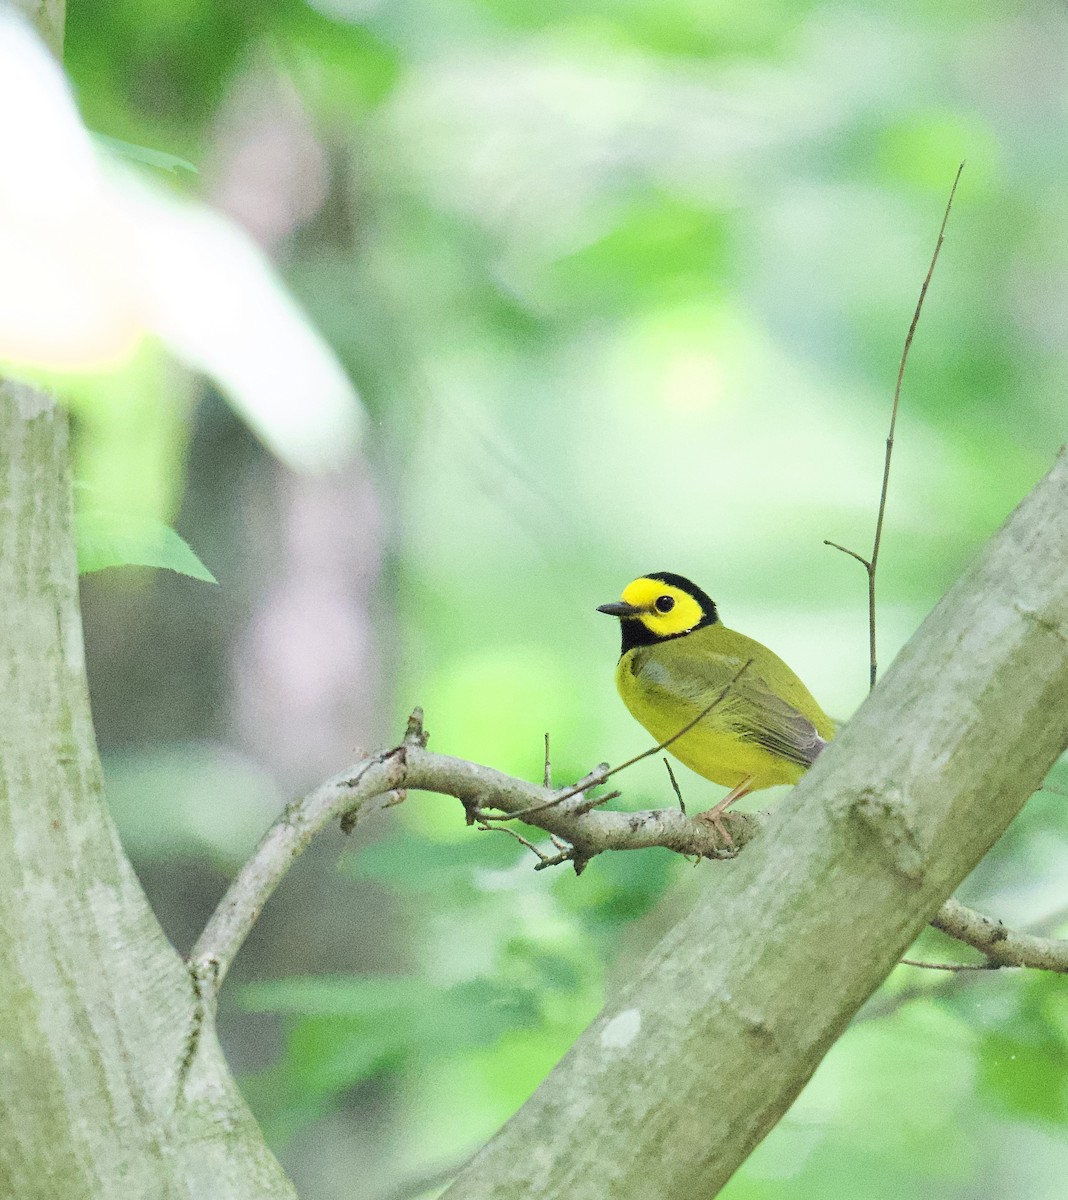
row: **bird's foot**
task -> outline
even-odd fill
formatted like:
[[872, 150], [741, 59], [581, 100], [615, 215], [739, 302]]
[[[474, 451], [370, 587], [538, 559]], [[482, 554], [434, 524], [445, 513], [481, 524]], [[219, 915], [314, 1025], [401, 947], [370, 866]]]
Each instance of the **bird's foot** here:
[[718, 836], [722, 838], [727, 847], [733, 849], [734, 842], [723, 820], [723, 814], [739, 799], [746, 795], [752, 788], [753, 776], [746, 776], [723, 799], [710, 809], [698, 815], [699, 819], [712, 826]]
[[711, 826], [717, 836], [727, 848], [733, 850], [734, 846], [733, 839], [726, 827], [722, 817], [722, 812], [718, 806], [696, 815], [695, 819]]

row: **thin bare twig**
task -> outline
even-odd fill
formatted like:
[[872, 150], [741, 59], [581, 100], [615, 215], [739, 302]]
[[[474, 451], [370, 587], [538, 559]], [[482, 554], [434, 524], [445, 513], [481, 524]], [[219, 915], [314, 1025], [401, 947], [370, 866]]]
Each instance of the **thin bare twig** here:
[[869, 572], [871, 571], [871, 561], [857, 552], [829, 539], [824, 539], [823, 544], [839, 550], [857, 561]]
[[589, 859], [589, 854], [580, 858], [574, 847], [551, 833], [549, 838], [558, 852], [556, 855], [547, 855], [532, 842], [504, 824], [479, 817], [476, 822], [478, 828], [483, 831], [494, 831], [506, 833], [532, 852], [540, 860], [534, 869], [541, 870], [570, 861], [575, 863], [576, 874], [581, 873]]
[[965, 165], [962, 161], [957, 170], [945, 209], [936, 244], [919, 296], [903, 347], [893, 398], [890, 425], [887, 438], [881, 489], [872, 551], [870, 559], [831, 540], [824, 540], [824, 544], [833, 547], [854, 558], [864, 566], [868, 581], [870, 689], [875, 687], [877, 676], [876, 619], [876, 576], [886, 508], [891, 464], [902, 383], [909, 353], [929, 286], [937, 263], [958, 184]]
[[[1005, 935], [1001, 943], [1028, 955], [1028, 961], [999, 963], [1000, 967], [1018, 967], [1030, 969], [1053, 969], [1044, 955], [1039, 959], [1034, 948], [1039, 947], [1044, 951], [1056, 951], [1059, 947], [1068, 967], [1068, 943], [1043, 936], [1063, 923], [1067, 910], [1060, 909], [1029, 922], [1017, 933], [965, 907], [953, 898], [942, 906], [932, 924], [946, 935], [982, 950], [985, 943], [983, 936], [974, 936], [961, 926], [953, 933], [948, 932], [946, 924], [960, 919], [963, 910], [977, 918], [981, 932], [992, 926]], [[891, 994], [879, 993], [859, 1013], [854, 1023], [885, 1018], [914, 1000], [944, 995], [979, 983], [978, 974], [992, 968], [986, 964], [974, 964], [966, 971], [950, 972], [942, 982], [932, 985], [911, 985]], [[900, 960], [907, 965], [932, 967], [943, 970], [955, 964], [929, 964], [913, 960]], [[1034, 939], [1021, 947], [1020, 938]]]
[[552, 787], [552, 773], [550, 755], [550, 735], [547, 730], [544, 736], [544, 762], [543, 785], [548, 789]]
[[691, 730], [720, 704], [751, 665], [753, 660], [749, 659], [708, 705], [694, 718], [667, 739], [614, 767], [609, 768], [604, 764], [571, 788], [550, 800], [518, 812], [509, 812], [503, 819], [510, 820], [523, 819], [559, 805], [592, 787], [601, 786], [609, 778], [647, 758], [667, 748]]
[[908, 958], [899, 959], [899, 965], [906, 965], [919, 968], [952, 972], [983, 971], [999, 970], [1003, 964], [987, 962], [975, 964], [953, 963], [939, 963], [916, 960]]
[[581, 814], [590, 812], [597, 808], [602, 806], [614, 799], [619, 798], [622, 794], [621, 790], [617, 789], [598, 797], [591, 797], [587, 798], [580, 803], [569, 807], [567, 811], [576, 814]]
[[686, 806], [678, 783], [669, 760], [666, 756], [663, 760], [672, 786], [678, 800], [680, 810], [685, 816], [686, 812]]
[[[506, 825], [494, 824], [480, 820], [477, 824], [477, 828], [482, 831], [493, 831], [506, 833], [532, 852], [543, 864], [547, 863], [550, 857], [543, 852], [533, 843]], [[562, 846], [557, 848], [563, 850]]]
[[422, 707], [416, 706], [412, 711], [408, 719], [403, 740], [405, 744], [424, 749], [428, 743], [429, 735], [424, 726], [424, 713]]
[[568, 862], [573, 864], [576, 875], [580, 875], [583, 871], [589, 860], [588, 856], [580, 854], [575, 847], [567, 847], [555, 856], [542, 858], [542, 861], [535, 865], [534, 870], [539, 871]]
[[[985, 962], [977, 964], [935, 964], [903, 959], [904, 964], [944, 970], [994, 970], [1004, 968], [1030, 968], [1068, 974], [1068, 941], [1039, 935], [1025, 930], [1020, 931], [1009, 929], [1000, 922], [986, 916], [953, 899], [948, 899], [931, 922], [932, 926], [953, 939], [973, 947], [985, 956]], [[1048, 918], [1031, 928], [1048, 927]]]
[[[708, 824], [671, 808], [635, 812], [591, 811], [608, 797], [592, 799], [572, 808], [532, 804], [546, 789], [477, 764], [426, 751], [421, 723], [414, 729], [395, 749], [368, 757], [298, 801], [288, 804], [236, 877], [195, 944], [188, 964], [197, 998], [197, 1011], [179, 1073], [183, 1086], [199, 1048], [201, 1029], [213, 1014], [216, 995], [234, 959], [263, 908], [291, 866], [319, 830], [342, 816], [354, 824], [360, 813], [389, 807], [391, 797], [403, 789], [430, 791], [457, 797], [471, 816], [486, 828], [504, 830], [538, 856], [536, 871], [570, 861], [579, 874], [592, 857], [605, 851], [662, 847], [700, 858], [729, 858], [762, 830], [763, 819], [757, 814], [727, 813], [736, 849], [728, 857]], [[932, 922], [937, 928], [987, 955], [986, 966], [933, 964], [939, 970], [972, 970], [1014, 965], [1068, 973], [1068, 942], [1010, 930], [950, 899]], [[550, 834], [558, 854], [549, 857], [530, 842], [482, 812], [479, 804], [487, 804], [507, 814], [542, 809], [530, 821]]]

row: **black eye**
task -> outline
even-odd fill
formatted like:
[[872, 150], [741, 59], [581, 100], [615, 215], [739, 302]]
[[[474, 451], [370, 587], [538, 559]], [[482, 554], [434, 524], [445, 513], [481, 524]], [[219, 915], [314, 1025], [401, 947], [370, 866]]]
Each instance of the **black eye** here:
[[669, 595], [661, 595], [656, 600], [654, 606], [659, 613], [664, 614], [668, 613], [674, 608], [675, 602], [674, 598]]

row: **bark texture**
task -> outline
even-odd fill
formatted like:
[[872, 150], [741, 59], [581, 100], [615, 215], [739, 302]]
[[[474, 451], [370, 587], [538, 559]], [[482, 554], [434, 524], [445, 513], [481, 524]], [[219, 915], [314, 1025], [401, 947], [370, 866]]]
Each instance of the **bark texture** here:
[[780, 1118], [847, 1023], [954, 889], [1001, 834], [1068, 743], [1068, 460], [1063, 456], [929, 617], [861, 709], [742, 856], [717, 866], [707, 897], [669, 934], [512, 1121], [473, 1159], [446, 1193], [447, 1200], [605, 1200], [709, 1200]]
[[0, 381], [0, 1030], [0, 1196], [31, 1200], [215, 1198], [293, 1200], [293, 1190], [266, 1147], [226, 1068], [211, 1030], [205, 1029], [195, 1063], [179, 1087], [197, 1007], [189, 972], [163, 936], [118, 841], [104, 804], [85, 679], [71, 518], [65, 413], [34, 389]]

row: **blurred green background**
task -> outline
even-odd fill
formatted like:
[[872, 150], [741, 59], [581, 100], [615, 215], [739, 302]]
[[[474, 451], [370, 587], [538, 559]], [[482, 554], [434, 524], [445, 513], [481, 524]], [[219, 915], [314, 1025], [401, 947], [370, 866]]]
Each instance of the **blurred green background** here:
[[[821, 540], [870, 546], [889, 406], [901, 346], [957, 162], [968, 162], [906, 379], [881, 572], [881, 654], [886, 663], [982, 543], [1046, 469], [1065, 436], [1068, 297], [1068, 15], [1062, 5], [908, 0], [899, 4], [596, 0], [265, 0], [261, 4], [70, 0], [66, 62], [84, 118], [94, 131], [189, 158], [201, 173], [169, 181], [234, 217], [263, 245], [358, 387], [372, 419], [357, 462], [337, 476], [296, 476], [268, 455], [213, 392], [172, 369], [131, 377], [74, 411], [78, 477], [120, 479], [129, 505], [176, 524], [222, 586], [128, 568], [87, 578], [83, 593], [93, 700], [113, 810], [151, 898], [175, 944], [186, 951], [236, 867], [284, 801], [397, 735], [412, 704], [425, 706], [432, 747], [537, 779], [547, 729], [559, 781], [646, 747], [613, 690], [618, 629], [593, 611], [638, 573], [667, 568], [693, 577], [718, 600], [722, 618], [781, 652], [835, 717], [847, 718], [867, 689], [864, 574]], [[351, 837], [325, 835], [270, 903], [224, 992], [221, 1033], [246, 1095], [305, 1200], [433, 1197], [454, 1168], [524, 1100], [645, 950], [704, 889], [728, 886], [730, 864], [692, 866], [665, 852], [603, 856], [581, 876], [538, 872], [516, 842], [465, 828], [459, 804], [416, 795]], [[1060, 1199], [1068, 1171], [1068, 1000], [1064, 978], [1016, 973], [949, 975], [900, 967], [724, 1194], [735, 1200], [809, 1196]], [[1007, 922], [1051, 932], [1065, 929], [1066, 770], [1030, 806], [960, 894]], [[625, 775], [624, 806], [672, 803], [663, 767], [654, 758]], [[968, 954], [931, 933], [916, 952], [940, 960]], [[678, 769], [687, 799], [703, 806], [710, 786]]]

